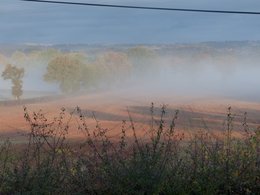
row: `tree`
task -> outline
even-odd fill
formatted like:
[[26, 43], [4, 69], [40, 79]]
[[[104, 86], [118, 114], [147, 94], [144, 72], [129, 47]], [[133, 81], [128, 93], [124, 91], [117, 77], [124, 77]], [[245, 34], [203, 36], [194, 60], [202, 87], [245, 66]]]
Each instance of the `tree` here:
[[0, 64], [7, 64], [8, 59], [7, 58], [7, 57], [0, 53]]
[[59, 83], [60, 88], [62, 92], [66, 93], [70, 93], [79, 90], [81, 85], [82, 77], [82, 71], [84, 68], [84, 63], [76, 56], [71, 55], [67, 54], [63, 54], [54, 58], [54, 59], [50, 61], [48, 65], [46, 74], [44, 76], [44, 80], [48, 81], [49, 82], [54, 82]]
[[146, 71], [153, 72], [150, 70], [153, 70], [155, 68], [156, 64], [156, 56], [155, 52], [151, 49], [143, 46], [140, 46], [131, 48], [127, 51], [127, 55], [130, 61], [133, 65], [133, 69], [135, 74], [140, 75], [138, 74], [143, 74], [144, 72], [149, 73]]
[[2, 74], [3, 79], [6, 80], [11, 80], [13, 85], [12, 88], [12, 95], [18, 100], [19, 100], [23, 93], [22, 88], [23, 83], [22, 79], [24, 75], [24, 68], [18, 68], [9, 64], [8, 64]]
[[128, 57], [125, 53], [119, 52], [105, 52], [105, 53], [101, 55], [97, 58], [95, 63], [97, 68], [101, 74], [100, 76], [101, 76], [106, 79], [106, 83], [108, 81], [113, 81], [120, 82], [126, 78], [129, 74], [132, 68], [132, 65], [129, 60]]

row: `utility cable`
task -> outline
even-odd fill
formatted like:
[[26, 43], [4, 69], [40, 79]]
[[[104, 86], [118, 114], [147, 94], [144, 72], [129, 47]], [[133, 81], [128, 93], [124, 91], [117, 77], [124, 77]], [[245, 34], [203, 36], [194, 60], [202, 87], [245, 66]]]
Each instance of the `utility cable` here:
[[166, 11], [171, 11], [190, 12], [197, 12], [206, 13], [225, 14], [237, 14], [256, 15], [260, 15], [260, 12], [246, 11], [241, 11], [223, 10], [219, 10], [199, 9], [195, 9], [177, 8], [157, 7], [136, 6], [126, 5], [106, 4], [90, 3], [72, 2], [66, 1], [62, 1], [34, 0], [20, 0], [23, 1], [31, 2], [46, 3], [58, 4], [73, 5], [86, 6], [103, 7], [116, 8], [135, 9], [149, 10]]

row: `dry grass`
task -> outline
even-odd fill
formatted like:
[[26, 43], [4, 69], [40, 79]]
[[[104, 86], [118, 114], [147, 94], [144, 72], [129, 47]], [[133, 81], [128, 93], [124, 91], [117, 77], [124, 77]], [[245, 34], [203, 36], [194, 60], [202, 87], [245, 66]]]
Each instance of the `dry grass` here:
[[[176, 110], [170, 115], [166, 105], [158, 108], [152, 104], [147, 111], [142, 107], [142, 112], [149, 120], [149, 125], [140, 127], [135, 121], [133, 114], [138, 117], [139, 107], [128, 108], [128, 118], [120, 123], [120, 133], [112, 136], [109, 128], [100, 124], [99, 119], [92, 113], [92, 119], [96, 125], [88, 124], [89, 118], [84, 111], [78, 107], [69, 110], [62, 108], [60, 114], [52, 119], [46, 117], [44, 111], [30, 112], [24, 106], [24, 117], [30, 130], [27, 136], [27, 144], [13, 144], [8, 140], [2, 144], [0, 152], [0, 192], [4, 194], [21, 194], [25, 193], [38, 194], [257, 194], [260, 189], [260, 129], [252, 127], [248, 124], [248, 116], [242, 113], [243, 118], [233, 113], [230, 107], [227, 112], [221, 138], [213, 134], [206, 128], [190, 133], [187, 139], [186, 135], [176, 130], [183, 111]], [[241, 122], [241, 128], [244, 133], [239, 139], [233, 136], [236, 129], [235, 122], [237, 117]], [[68, 140], [70, 130], [83, 134], [82, 139], [75, 142]], [[104, 112], [103, 117], [115, 117]]]

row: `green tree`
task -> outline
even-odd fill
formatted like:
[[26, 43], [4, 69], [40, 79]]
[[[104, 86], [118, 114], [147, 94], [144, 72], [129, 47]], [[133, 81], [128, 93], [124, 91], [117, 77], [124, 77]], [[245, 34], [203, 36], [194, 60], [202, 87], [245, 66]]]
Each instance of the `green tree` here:
[[85, 66], [85, 64], [76, 56], [71, 55], [67, 54], [61, 54], [50, 61], [48, 65], [46, 74], [44, 76], [44, 80], [50, 82], [54, 82], [59, 83], [60, 88], [62, 92], [67, 93], [69, 93], [74, 92], [79, 90], [81, 86], [83, 73], [82, 75], [82, 73]]
[[130, 72], [132, 68], [132, 65], [128, 58], [128, 57], [125, 53], [119, 52], [105, 52], [97, 58], [95, 63], [96, 65], [96, 67], [99, 71], [99, 76], [106, 79], [106, 83], [108, 81], [117, 81], [121, 82], [122, 81], [127, 77], [128, 77]]
[[130, 61], [133, 65], [133, 69], [135, 74], [142, 74], [148, 70], [150, 71], [155, 68], [156, 62], [156, 53], [151, 49], [147, 47], [142, 46], [138, 46], [136, 47], [131, 48], [127, 51], [127, 55]]
[[13, 85], [12, 88], [12, 94], [16, 99], [20, 99], [21, 95], [22, 97], [23, 92], [22, 88], [23, 84], [22, 77], [23, 79], [24, 73], [24, 68], [18, 68], [9, 64], [8, 64], [2, 74], [3, 79], [6, 80], [11, 80]]

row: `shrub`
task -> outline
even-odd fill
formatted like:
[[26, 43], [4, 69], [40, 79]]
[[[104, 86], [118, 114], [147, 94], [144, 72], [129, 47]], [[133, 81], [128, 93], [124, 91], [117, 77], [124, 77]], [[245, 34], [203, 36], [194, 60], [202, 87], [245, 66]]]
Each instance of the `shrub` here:
[[[139, 136], [130, 112], [128, 110], [129, 121], [122, 121], [121, 135], [115, 141], [108, 136], [108, 129], [102, 127], [93, 114], [96, 125], [95, 129], [90, 129], [87, 124], [83, 112], [77, 107], [72, 112], [68, 112], [63, 108], [58, 116], [52, 120], [47, 119], [45, 115], [40, 111], [36, 113], [30, 113], [24, 107], [24, 116], [30, 127], [30, 132], [28, 136], [28, 143], [17, 148], [8, 141], [3, 144], [0, 151], [1, 164], [0, 181], [1, 181], [0, 192], [5, 193], [60, 194], [258, 194], [260, 186], [259, 145], [260, 137], [259, 128], [254, 131], [250, 130], [247, 124], [246, 115], [242, 125], [246, 133], [244, 138], [239, 139], [232, 137], [234, 116], [229, 107], [226, 121], [225, 138], [219, 138], [204, 130], [194, 133], [192, 138], [186, 138], [175, 130], [180, 111], [176, 111], [169, 124], [166, 123], [165, 116], [167, 111], [166, 106], [162, 105], [160, 116], [154, 115], [154, 104], [151, 108], [151, 124], [145, 137]], [[70, 142], [67, 138], [68, 131], [73, 127], [71, 123], [74, 118], [77, 122], [79, 130], [85, 135], [85, 139], [79, 143]]]

